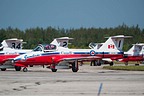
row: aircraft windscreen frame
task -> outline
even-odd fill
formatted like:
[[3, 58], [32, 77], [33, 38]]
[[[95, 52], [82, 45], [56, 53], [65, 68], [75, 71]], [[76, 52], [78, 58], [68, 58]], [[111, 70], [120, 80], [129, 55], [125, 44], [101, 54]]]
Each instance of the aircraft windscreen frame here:
[[1, 43], [0, 46], [0, 51], [2, 51], [4, 47]]
[[37, 46], [37, 47], [32, 50], [34, 51], [42, 51], [42, 48], [39, 46]]

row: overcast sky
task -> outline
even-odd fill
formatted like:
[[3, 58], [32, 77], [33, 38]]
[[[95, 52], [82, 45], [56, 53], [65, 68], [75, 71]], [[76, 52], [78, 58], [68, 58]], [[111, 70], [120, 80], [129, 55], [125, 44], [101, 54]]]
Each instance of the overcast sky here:
[[100, 27], [104, 28], [115, 27], [119, 25], [125, 24], [129, 26], [135, 26], [138, 24], [140, 28], [144, 28], [144, 0], [0, 0], [0, 28], [6, 28], [10, 26], [14, 28], [18, 28], [23, 30], [27, 28], [43, 27], [44, 28], [48, 27], [48, 26], [64, 28], [74, 28], [87, 27], [85, 28], [94, 27], [98, 28]]

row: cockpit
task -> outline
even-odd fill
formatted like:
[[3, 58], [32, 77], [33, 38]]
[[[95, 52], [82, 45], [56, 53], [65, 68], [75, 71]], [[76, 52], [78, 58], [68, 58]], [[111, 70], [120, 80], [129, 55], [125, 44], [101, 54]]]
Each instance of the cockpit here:
[[50, 44], [40, 44], [32, 51], [42, 51], [47, 52], [56, 50], [57, 46], [56, 48], [56, 45]]

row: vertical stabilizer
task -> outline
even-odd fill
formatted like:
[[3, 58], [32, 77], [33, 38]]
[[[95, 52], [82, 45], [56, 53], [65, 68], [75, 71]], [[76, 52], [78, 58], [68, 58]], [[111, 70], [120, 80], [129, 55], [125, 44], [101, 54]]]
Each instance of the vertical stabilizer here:
[[64, 37], [60, 37], [62, 38], [55, 38], [51, 43], [51, 44], [55, 44], [54, 45], [63, 47], [68, 48], [69, 39], [70, 40], [74, 38]]
[[144, 54], [144, 44], [142, 43], [138, 43], [140, 44], [133, 44], [133, 46], [126, 52], [125, 53], [132, 56], [138, 56]]
[[0, 44], [2, 44], [3, 48], [7, 48], [18, 49], [22, 49], [22, 47], [23, 43], [24, 43], [22, 39], [12, 38], [13, 39], [9, 39], [3, 40], [4, 41]]
[[113, 36], [109, 37], [107, 41], [100, 47], [99, 51], [105, 52], [103, 51], [110, 52], [117, 52], [122, 51], [124, 40], [124, 38], [131, 38], [131, 36], [117, 35], [119, 36]]
[[142, 49], [140, 53], [140, 54], [144, 55], [144, 45], [143, 43]]

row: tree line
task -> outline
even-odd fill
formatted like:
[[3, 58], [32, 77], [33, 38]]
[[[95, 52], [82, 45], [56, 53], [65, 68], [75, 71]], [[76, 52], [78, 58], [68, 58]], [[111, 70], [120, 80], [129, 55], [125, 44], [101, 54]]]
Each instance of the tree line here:
[[41, 43], [48, 44], [55, 38], [62, 37], [68, 37], [75, 38], [69, 42], [73, 43], [68, 46], [71, 48], [88, 48], [89, 43], [94, 42], [99, 43], [104, 42], [107, 40], [103, 37], [106, 37], [118, 35], [125, 35], [132, 36], [134, 37], [130, 39], [126, 39], [124, 42], [124, 45], [123, 50], [125, 51], [129, 49], [132, 45], [132, 44], [139, 43], [143, 43], [144, 37], [144, 29], [140, 29], [138, 25], [134, 26], [130, 26], [130, 27], [124, 24], [123, 24], [113, 28], [97, 28], [93, 27], [89, 28], [83, 28], [83, 27], [76, 29], [73, 28], [69, 29], [59, 28], [55, 28], [50, 26], [46, 28], [42, 28], [40, 27], [25, 29], [24, 31], [17, 28], [13, 28], [9, 27], [4, 29], [5, 28], [1, 28], [0, 31], [0, 41], [3, 41], [4, 39], [17, 38], [22, 39], [26, 42], [28, 43], [24, 44], [24, 48], [28, 49], [32, 49], [37, 46], [37, 45]]

